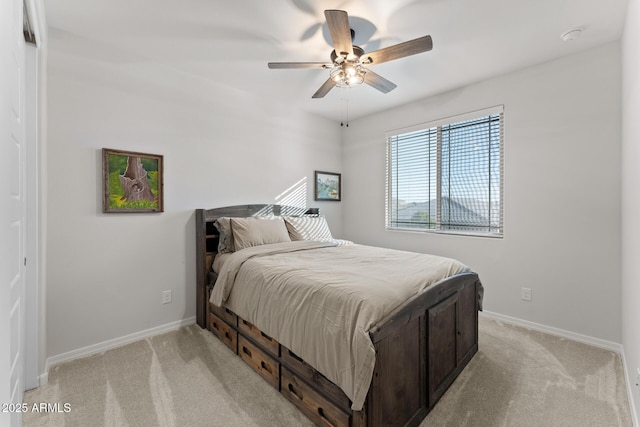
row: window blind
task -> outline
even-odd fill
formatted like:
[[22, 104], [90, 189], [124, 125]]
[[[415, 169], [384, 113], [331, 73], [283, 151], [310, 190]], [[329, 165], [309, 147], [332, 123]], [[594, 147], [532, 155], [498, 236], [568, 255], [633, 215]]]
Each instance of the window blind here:
[[445, 121], [441, 120], [433, 127], [426, 123], [422, 129], [393, 133], [387, 136], [387, 198], [386, 208], [387, 228], [394, 229], [433, 230], [457, 233], [503, 235], [502, 199], [503, 173], [503, 112], [494, 108], [490, 112], [480, 111], [472, 118], [466, 113], [463, 120], [452, 118]]

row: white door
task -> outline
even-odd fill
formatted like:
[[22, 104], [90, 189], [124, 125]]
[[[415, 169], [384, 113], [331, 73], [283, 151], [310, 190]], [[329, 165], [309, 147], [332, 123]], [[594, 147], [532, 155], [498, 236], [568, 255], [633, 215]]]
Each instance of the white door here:
[[[0, 402], [14, 405], [22, 403], [24, 388], [23, 362], [24, 358], [24, 322], [25, 278], [24, 256], [25, 252], [25, 229], [26, 201], [24, 192], [25, 186], [25, 169], [24, 78], [24, 55], [25, 45], [22, 28], [23, 18], [23, 0], [0, 0], [0, 160], [0, 256], [0, 368]], [[0, 411], [0, 425], [18, 426], [21, 422], [20, 412], [10, 410], [6, 412]]]

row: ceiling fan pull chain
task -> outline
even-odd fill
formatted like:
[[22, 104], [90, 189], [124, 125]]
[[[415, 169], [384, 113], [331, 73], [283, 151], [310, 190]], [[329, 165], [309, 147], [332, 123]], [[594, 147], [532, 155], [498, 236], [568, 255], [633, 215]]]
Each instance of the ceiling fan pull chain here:
[[[349, 127], [349, 100], [348, 93], [347, 91], [346, 104], [346, 127]], [[347, 89], [349, 88], [345, 88], [345, 91], [349, 90]]]
[[341, 127], [349, 127], [349, 110], [348, 112], [349, 104], [349, 96], [348, 87], [340, 87], [342, 95], [340, 99], [341, 103], [341, 116], [342, 118], [340, 124]]
[[340, 88], [341, 98], [340, 96], [341, 110], [341, 119], [340, 126], [344, 128], [346, 116], [345, 111], [345, 92], [346, 88], [342, 87], [344, 88]]

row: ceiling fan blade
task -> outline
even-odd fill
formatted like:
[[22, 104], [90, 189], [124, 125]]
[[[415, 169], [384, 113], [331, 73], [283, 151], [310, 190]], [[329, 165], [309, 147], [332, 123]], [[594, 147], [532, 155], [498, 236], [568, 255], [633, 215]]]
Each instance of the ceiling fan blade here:
[[367, 64], [367, 59], [373, 65], [401, 58], [428, 51], [432, 49], [433, 45], [431, 37], [428, 35], [422, 37], [371, 52], [365, 54], [360, 58], [363, 63]]
[[353, 55], [353, 50], [350, 25], [349, 23], [347, 11], [337, 10], [325, 10], [325, 15], [328, 27], [333, 43], [336, 54], [339, 56], [343, 53], [347, 53], [349, 55]]
[[321, 98], [325, 96], [335, 85], [334, 81], [330, 78], [328, 80], [324, 82], [322, 86], [316, 91], [312, 97], [313, 98]]
[[273, 69], [291, 69], [308, 68], [327, 69], [331, 69], [333, 66], [333, 64], [324, 62], [268, 62], [268, 68]]
[[397, 87], [397, 85], [390, 81], [375, 73], [368, 68], [364, 77], [364, 83], [365, 83], [375, 88], [384, 93], [388, 93], [389, 92]]

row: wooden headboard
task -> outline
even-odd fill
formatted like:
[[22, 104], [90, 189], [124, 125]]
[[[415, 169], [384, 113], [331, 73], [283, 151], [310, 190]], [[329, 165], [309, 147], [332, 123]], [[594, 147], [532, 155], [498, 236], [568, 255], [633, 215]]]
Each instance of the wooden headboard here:
[[211, 209], [196, 209], [196, 252], [197, 286], [196, 298], [197, 302], [197, 324], [205, 329], [208, 305], [208, 277], [214, 258], [218, 251], [219, 235], [214, 223], [216, 219], [223, 217], [245, 217], [268, 216], [316, 216], [320, 213], [318, 208], [306, 208], [282, 205], [264, 204], [252, 204], [223, 207]]

